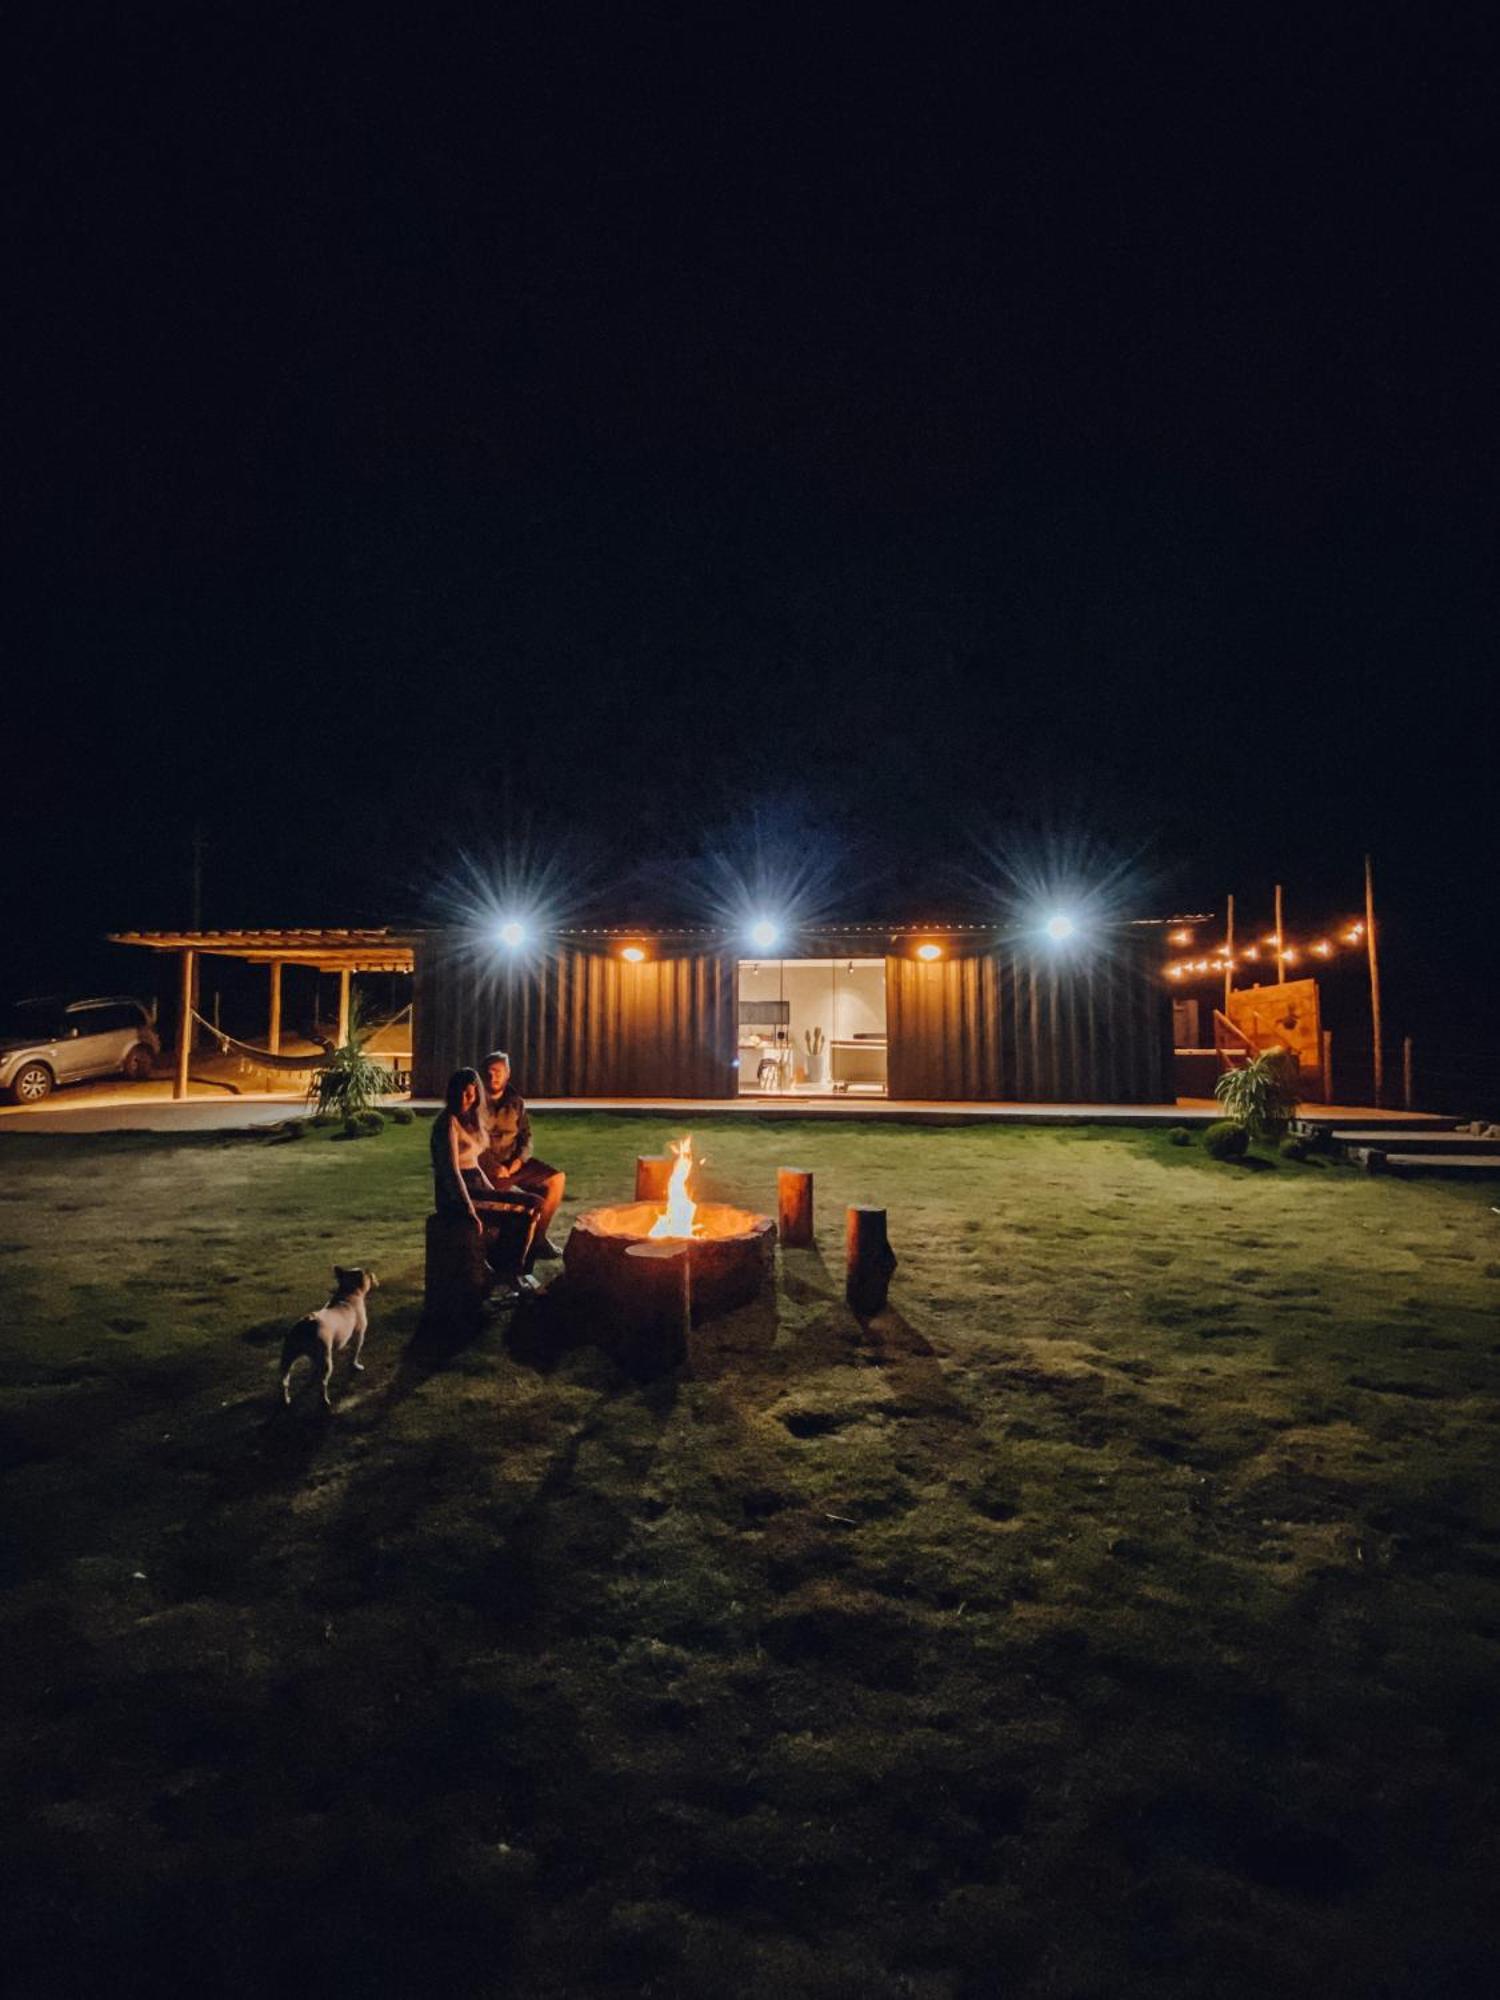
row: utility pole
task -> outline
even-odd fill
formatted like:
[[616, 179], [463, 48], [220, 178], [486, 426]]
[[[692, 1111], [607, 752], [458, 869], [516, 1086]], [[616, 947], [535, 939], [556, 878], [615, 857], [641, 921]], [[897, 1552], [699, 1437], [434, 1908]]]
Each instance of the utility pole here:
[[1225, 963], [1224, 996], [1224, 1013], [1228, 1016], [1230, 994], [1232, 990], [1235, 940], [1235, 899], [1231, 892], [1227, 897]]
[[1367, 854], [1365, 858], [1365, 921], [1372, 1015], [1374, 1104], [1378, 1109], [1383, 1105], [1383, 1058], [1380, 990], [1371, 857]]
[[[200, 995], [200, 965], [198, 952], [194, 950], [187, 954], [189, 978], [184, 990], [186, 1011], [181, 1030], [182, 1038], [189, 1054], [194, 1046]], [[191, 914], [190, 928], [194, 935], [202, 931], [202, 888], [204, 841], [202, 822], [195, 818], [192, 831]]]
[[202, 822], [194, 820], [192, 837], [191, 896], [190, 928], [198, 932], [202, 927], [202, 884], [204, 841]]

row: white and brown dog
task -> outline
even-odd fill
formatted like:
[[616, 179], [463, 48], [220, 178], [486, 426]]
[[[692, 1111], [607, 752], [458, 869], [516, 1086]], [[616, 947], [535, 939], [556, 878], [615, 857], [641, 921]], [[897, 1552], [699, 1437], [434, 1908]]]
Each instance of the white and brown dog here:
[[334, 1266], [334, 1287], [326, 1304], [297, 1322], [286, 1335], [281, 1360], [283, 1401], [291, 1402], [291, 1374], [298, 1360], [305, 1358], [315, 1366], [322, 1362], [322, 1399], [325, 1406], [332, 1407], [329, 1392], [335, 1356], [354, 1341], [353, 1369], [363, 1370], [361, 1355], [368, 1327], [367, 1298], [378, 1282], [372, 1270]]

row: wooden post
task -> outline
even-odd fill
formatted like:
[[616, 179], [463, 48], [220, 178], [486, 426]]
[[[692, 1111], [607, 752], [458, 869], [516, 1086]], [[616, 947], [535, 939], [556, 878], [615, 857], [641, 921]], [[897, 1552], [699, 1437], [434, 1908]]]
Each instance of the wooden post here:
[[195, 981], [195, 950], [188, 948], [181, 953], [180, 1008], [173, 1092], [174, 1100], [181, 1100], [187, 1098], [190, 1061], [193, 1037], [193, 1000]]
[[1411, 1035], [1403, 1037], [1403, 1103], [1406, 1110], [1411, 1111], [1413, 1107], [1413, 1041]]
[[1233, 986], [1234, 951], [1235, 941], [1235, 910], [1234, 897], [1231, 892], [1227, 897], [1226, 936], [1226, 959], [1224, 989], [1224, 1010], [1227, 1017], [1229, 1008], [1229, 999]]
[[886, 1209], [865, 1206], [850, 1206], [846, 1216], [846, 1298], [857, 1315], [865, 1319], [882, 1310], [886, 1303], [890, 1278], [898, 1262], [888, 1243]]
[[1334, 1101], [1333, 1090], [1333, 1031], [1326, 1029], [1322, 1031], [1322, 1047], [1321, 1052], [1323, 1099], [1326, 1106]]
[[279, 1055], [281, 1048], [282, 996], [282, 962], [274, 959], [270, 964], [270, 989], [268, 1047], [270, 1053]]
[[339, 1002], [337, 1044], [341, 1047], [347, 1043], [349, 1037], [351, 1014], [351, 971], [347, 966], [339, 970]]
[[650, 1201], [665, 1205], [667, 1201], [670, 1176], [674, 1161], [670, 1155], [637, 1156], [635, 1171], [635, 1200]]
[[779, 1237], [783, 1245], [803, 1247], [810, 1246], [814, 1240], [814, 1176], [810, 1169], [778, 1168], [778, 1215]]
[[1378, 1109], [1383, 1103], [1383, 1054], [1379, 974], [1371, 856], [1365, 855], [1365, 893], [1367, 950], [1371, 996], [1374, 1104]]
[[1284, 962], [1282, 956], [1284, 948], [1282, 884], [1277, 883], [1274, 890], [1274, 926], [1277, 967], [1277, 984], [1285, 980]]
[[638, 1266], [641, 1283], [641, 1307], [631, 1326], [624, 1330], [627, 1346], [621, 1358], [629, 1366], [652, 1375], [683, 1364], [687, 1356], [692, 1319], [692, 1244], [685, 1239], [664, 1239], [630, 1244], [625, 1257]]

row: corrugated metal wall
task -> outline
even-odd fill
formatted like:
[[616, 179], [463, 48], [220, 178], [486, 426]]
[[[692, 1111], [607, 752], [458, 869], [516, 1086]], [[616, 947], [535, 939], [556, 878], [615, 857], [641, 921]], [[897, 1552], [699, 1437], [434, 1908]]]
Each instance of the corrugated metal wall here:
[[468, 935], [434, 933], [416, 945], [414, 998], [414, 1089], [419, 1096], [440, 1096], [453, 1069], [473, 1064], [488, 1048], [503, 1047], [512, 1053], [517, 1086], [530, 1096], [733, 1097], [736, 1086], [736, 958], [724, 953], [701, 953], [630, 964], [612, 954], [565, 946], [521, 965], [498, 964], [476, 950]]
[[[496, 965], [463, 934], [432, 934], [417, 945], [414, 999], [414, 1085], [418, 1095], [439, 1096], [450, 1073], [497, 1046], [511, 1050], [521, 1091], [534, 1096], [734, 1097], [736, 1090], [737, 956], [704, 951], [631, 966], [614, 954], [565, 946], [524, 967]], [[1160, 939], [1152, 933], [1110, 941], [1109, 949], [1079, 955], [974, 953], [928, 963], [900, 955], [886, 958], [889, 1091], [893, 1098], [938, 1100], [1129, 1103], [1173, 1101], [1174, 1091], [1170, 999], [1162, 980]]]
[[908, 957], [887, 958], [888, 1074], [891, 1097], [946, 1100], [1127, 1103], [1172, 1101], [1174, 1094], [1170, 1001], [1162, 983], [1160, 944], [1152, 936], [1111, 940], [1108, 949], [1089, 954], [1016, 956], [994, 953], [924, 962]]

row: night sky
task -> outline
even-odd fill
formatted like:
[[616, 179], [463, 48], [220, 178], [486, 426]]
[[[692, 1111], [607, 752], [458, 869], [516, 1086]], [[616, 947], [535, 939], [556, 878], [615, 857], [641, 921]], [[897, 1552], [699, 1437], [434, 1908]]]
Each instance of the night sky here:
[[1497, 940], [1492, 50], [1488, 8], [1368, 8], [1284, 19], [1255, 9], [1056, 9], [966, 28], [926, 10], [483, 9], [461, 29], [310, 8], [219, 6], [44, 17], [13, 55], [26, 103], [5, 188], [11, 278], [4, 830], [10, 991], [125, 977], [102, 932], [187, 922], [193, 825], [202, 824], [206, 923], [385, 922], [437, 914], [464, 861], [559, 850], [603, 898], [638, 907], [706, 846], [731, 847], [754, 811], [830, 862], [839, 915], [971, 911], [995, 862], [1059, 842], [1132, 859], [1139, 914], [1239, 903], [1258, 927], [1282, 879], [1292, 931], [1358, 912], [1363, 852], [1374, 851], [1385, 921], [1389, 1022], [1449, 1076], [1490, 1048]]

